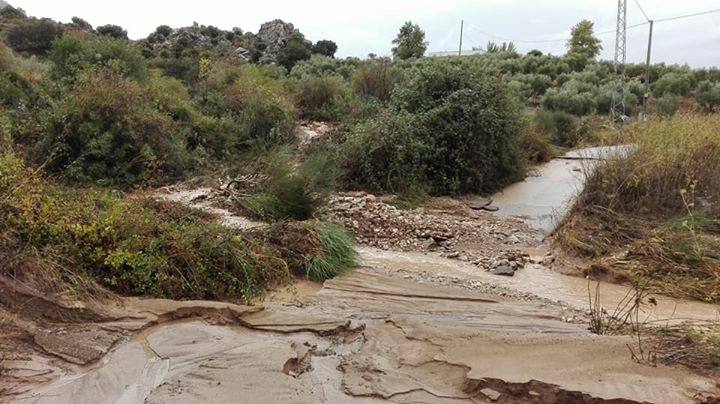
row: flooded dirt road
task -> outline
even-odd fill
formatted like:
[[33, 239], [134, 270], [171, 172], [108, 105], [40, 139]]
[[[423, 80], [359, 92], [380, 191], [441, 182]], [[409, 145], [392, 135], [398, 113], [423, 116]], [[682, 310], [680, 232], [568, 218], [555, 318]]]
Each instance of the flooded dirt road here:
[[[628, 346], [636, 342], [632, 336], [594, 335], [587, 330], [588, 281], [563, 275], [531, 263], [509, 277], [493, 275], [477, 265], [434, 253], [392, 251], [359, 246], [360, 268], [317, 287], [303, 283], [292, 293], [279, 291], [256, 307], [200, 302], [181, 303], [158, 300], [124, 299], [127, 320], [101, 324], [104, 329], [122, 330], [123, 338], [111, 345], [101, 360], [86, 365], [60, 364], [59, 359], [29, 361], [38, 372], [50, 372], [53, 376], [14, 396], [13, 401], [28, 403], [169, 403], [243, 402], [252, 403], [309, 403], [380, 402], [417, 403], [493, 402], [586, 403], [615, 402], [693, 403], [709, 397], [720, 397], [718, 381], [681, 367], [651, 366], [632, 361]], [[540, 177], [507, 188], [504, 199], [496, 200], [502, 215], [510, 215], [514, 207], [530, 221], [546, 229], [548, 211], [571, 197], [577, 159], [554, 161], [539, 170]], [[649, 319], [718, 319], [717, 306], [658, 297], [658, 305], [645, 313]], [[628, 293], [624, 286], [604, 284], [600, 288], [602, 305], [610, 309]], [[525, 247], [542, 255], [543, 247], [539, 242]]]

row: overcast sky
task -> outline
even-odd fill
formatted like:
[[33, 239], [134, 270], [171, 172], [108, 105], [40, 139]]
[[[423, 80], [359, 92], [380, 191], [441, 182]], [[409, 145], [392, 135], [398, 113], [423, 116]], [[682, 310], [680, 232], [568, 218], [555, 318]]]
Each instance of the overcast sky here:
[[[113, 1], [83, 0], [8, 0], [11, 5], [22, 8], [32, 16], [48, 17], [65, 22], [77, 14], [95, 26], [110, 23], [125, 27], [133, 39], [145, 37], [159, 25], [184, 26], [197, 22], [227, 29], [237, 26], [246, 31], [256, 32], [262, 22], [277, 18], [292, 22], [311, 40], [332, 39], [339, 45], [338, 56], [365, 56], [369, 53], [389, 55], [392, 41], [403, 21], [411, 20], [419, 24], [426, 32], [430, 51], [457, 50], [461, 19], [465, 20], [464, 48], [483, 47], [493, 36], [515, 40], [519, 49], [524, 52], [535, 49], [560, 55], [566, 50], [564, 41], [539, 43], [519, 42], [567, 38], [572, 25], [585, 18], [595, 22], [596, 33], [615, 29], [617, 0], [370, 0], [352, 1], [326, 0], [263, 0], [259, 1], [195, 0], [135, 0]], [[655, 24], [653, 62], [684, 63], [697, 66], [720, 66], [720, 13]], [[720, 0], [638, 0], [652, 20], [720, 8]], [[643, 61], [645, 57], [648, 25], [628, 30], [628, 62]], [[628, 0], [628, 25], [646, 21], [633, 0]], [[604, 49], [602, 57], [611, 60], [614, 49], [614, 33], [602, 35]]]

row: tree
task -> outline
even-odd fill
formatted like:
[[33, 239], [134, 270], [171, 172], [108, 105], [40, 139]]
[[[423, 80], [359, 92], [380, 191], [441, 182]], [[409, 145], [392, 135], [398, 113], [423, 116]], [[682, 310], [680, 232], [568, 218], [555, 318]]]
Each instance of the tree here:
[[128, 39], [127, 33], [128, 32], [121, 27], [117, 25], [107, 24], [108, 25], [98, 26], [96, 30], [100, 35], [112, 37], [118, 39]]
[[298, 61], [311, 59], [310, 58], [312, 54], [311, 50], [312, 46], [311, 42], [305, 39], [303, 35], [299, 33], [293, 33], [288, 39], [286, 44], [278, 53], [276, 58], [277, 62], [289, 71], [293, 69], [292, 68]]
[[567, 45], [568, 49], [567, 56], [578, 56], [586, 61], [588, 61], [596, 58], [602, 49], [601, 40], [594, 35], [594, 23], [588, 20], [582, 20], [571, 29], [571, 37], [568, 41]]
[[425, 54], [428, 44], [425, 40], [425, 32], [417, 24], [413, 24], [412, 21], [407, 21], [401, 28], [397, 36], [392, 42], [393, 46], [392, 51], [394, 56], [399, 59], [419, 58]]
[[46, 19], [29, 22], [12, 28], [8, 31], [6, 39], [8, 45], [18, 52], [27, 52], [35, 54], [44, 54], [50, 50], [54, 40], [63, 35], [63, 27], [51, 20]]
[[337, 51], [338, 47], [336, 43], [330, 40], [320, 40], [313, 46], [312, 51], [313, 54], [320, 54], [329, 57], [334, 58], [334, 56]]
[[166, 25], [161, 25], [156, 28], [155, 33], [161, 36], [166, 38], [170, 36], [171, 35], [173, 30], [170, 26]]
[[91, 24], [85, 20], [79, 17], [75, 16], [71, 18], [71, 23], [70, 25], [77, 28], [88, 31], [93, 31], [93, 28]]

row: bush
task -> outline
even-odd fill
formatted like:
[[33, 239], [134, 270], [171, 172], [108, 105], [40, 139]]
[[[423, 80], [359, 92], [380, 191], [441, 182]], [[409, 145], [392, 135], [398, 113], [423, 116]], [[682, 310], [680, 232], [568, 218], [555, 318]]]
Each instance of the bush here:
[[656, 97], [661, 97], [665, 95], [687, 96], [694, 85], [694, 78], [692, 74], [688, 72], [686, 73], [677, 73], [671, 72], [660, 77], [652, 86], [653, 95]]
[[324, 75], [326, 76], [306, 76], [301, 79], [299, 93], [297, 97], [298, 104], [302, 117], [315, 120], [334, 121], [342, 117], [344, 111], [340, 110], [342, 98], [346, 96], [348, 90], [344, 81], [339, 76]]
[[72, 26], [83, 30], [92, 32], [94, 30], [92, 25], [88, 22], [80, 17], [75, 16], [71, 18], [71, 24]]
[[233, 120], [235, 128], [235, 141], [233, 146], [242, 147], [249, 142], [260, 141], [268, 145], [284, 144], [291, 140], [296, 111], [285, 91], [281, 82], [269, 75], [265, 69], [251, 65], [234, 66], [216, 65], [207, 80], [207, 92], [204, 98], [204, 105], [207, 112], [219, 118], [225, 117]]
[[287, 149], [269, 154], [266, 164], [266, 180], [261, 186], [259, 192], [251, 196], [242, 198], [238, 201], [241, 207], [255, 217], [265, 220], [306, 220], [312, 217], [316, 210], [324, 204], [329, 193], [334, 189], [337, 178], [339, 174], [335, 162], [323, 155], [310, 156], [296, 168], [291, 164]]
[[699, 104], [708, 112], [713, 112], [718, 105], [720, 105], [720, 83], [713, 83], [709, 81], [704, 81], [698, 84], [696, 91], [696, 99]]
[[53, 64], [51, 72], [54, 77], [74, 81], [82, 71], [93, 68], [109, 68], [124, 76], [143, 81], [147, 76], [147, 68], [145, 59], [137, 48], [127, 42], [109, 38], [97, 38], [89, 40], [82, 40], [71, 37], [63, 37], [55, 42], [50, 53], [49, 58]]
[[388, 101], [396, 84], [399, 80], [399, 73], [391, 64], [388, 60], [379, 60], [368, 62], [358, 66], [352, 78], [352, 87], [356, 94], [374, 97], [382, 101]]
[[666, 117], [673, 117], [679, 108], [680, 104], [680, 97], [672, 94], [668, 93], [663, 96], [659, 98], [655, 99], [652, 105], [652, 112], [658, 115]]
[[106, 24], [108, 25], [98, 26], [96, 29], [97, 33], [101, 35], [116, 39], [123, 40], [127, 40], [128, 38], [126, 30], [119, 26], [111, 24]]
[[336, 43], [332, 41], [328, 40], [321, 40], [313, 45], [312, 50], [312, 54], [319, 54], [323, 55], [327, 57], [333, 58], [338, 48]]
[[13, 27], [8, 31], [6, 39], [8, 45], [17, 52], [26, 52], [39, 55], [47, 53], [51, 48], [54, 40], [63, 34], [63, 27], [51, 20], [44, 19], [42, 20], [32, 20], [22, 24]]
[[303, 35], [296, 32], [289, 37], [286, 44], [278, 53], [276, 57], [278, 64], [284, 67], [289, 71], [293, 70], [293, 66], [300, 61], [311, 59], [312, 51], [311, 53], [312, 46], [311, 42], [305, 39]]
[[38, 151], [43, 160], [49, 158], [47, 169], [61, 174], [68, 181], [86, 184], [92, 183], [125, 187], [140, 183], [156, 182], [169, 178], [177, 178], [190, 166], [190, 159], [187, 154], [181, 128], [168, 112], [156, 109], [155, 102], [145, 88], [112, 72], [88, 72], [81, 77], [77, 87], [52, 111], [48, 113], [44, 137]]
[[581, 139], [581, 134], [578, 129], [577, 118], [567, 113], [560, 111], [540, 111], [535, 118], [535, 122], [540, 131], [547, 134], [553, 144], [565, 147], [573, 147], [577, 145]]
[[561, 111], [580, 116], [587, 115], [595, 112], [597, 106], [595, 98], [591, 92], [583, 92], [566, 83], [561, 89], [552, 88], [547, 91], [543, 100], [543, 107], [548, 110]]
[[374, 121], [356, 128], [358, 133], [350, 137], [345, 147], [344, 163], [348, 170], [347, 179], [356, 185], [393, 191], [413, 188], [423, 181], [433, 193], [490, 192], [523, 174], [523, 160], [518, 150], [521, 123], [512, 99], [501, 80], [483, 75], [477, 71], [442, 61], [438, 61], [417, 66], [410, 78], [393, 92], [390, 111]]

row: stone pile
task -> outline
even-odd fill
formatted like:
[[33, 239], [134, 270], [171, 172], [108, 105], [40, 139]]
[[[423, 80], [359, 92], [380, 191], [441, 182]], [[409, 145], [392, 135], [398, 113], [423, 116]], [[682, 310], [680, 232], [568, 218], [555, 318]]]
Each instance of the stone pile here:
[[497, 272], [503, 275], [511, 275], [528, 262], [528, 256], [520, 251], [522, 247], [536, 245], [541, 237], [538, 233], [528, 228], [518, 220], [502, 219], [485, 212], [457, 209], [453, 210], [425, 208], [404, 210], [370, 194], [357, 192], [339, 194], [332, 197], [323, 215], [328, 219], [338, 222], [354, 233], [359, 243], [386, 250], [435, 252], [447, 258], [470, 262], [485, 269]]

